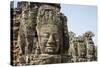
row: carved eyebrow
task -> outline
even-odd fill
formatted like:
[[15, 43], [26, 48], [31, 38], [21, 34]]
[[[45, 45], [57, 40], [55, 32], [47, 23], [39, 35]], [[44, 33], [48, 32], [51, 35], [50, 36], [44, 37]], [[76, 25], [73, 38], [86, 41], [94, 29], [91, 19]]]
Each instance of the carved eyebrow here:
[[45, 35], [49, 35], [49, 33], [44, 33], [46, 34], [42, 34]]
[[49, 36], [49, 33], [44, 33], [39, 36]]

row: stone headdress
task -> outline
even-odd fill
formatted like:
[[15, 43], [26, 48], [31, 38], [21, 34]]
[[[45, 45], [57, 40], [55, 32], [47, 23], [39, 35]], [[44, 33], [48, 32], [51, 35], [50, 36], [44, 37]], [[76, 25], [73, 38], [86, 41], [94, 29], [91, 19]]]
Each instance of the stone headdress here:
[[58, 25], [56, 26], [61, 27], [63, 23], [61, 22], [60, 13], [60, 5], [58, 4], [46, 4], [48, 3], [44, 4], [46, 3], [42, 4], [41, 5], [38, 11], [37, 22], [37, 27], [38, 29], [42, 27], [40, 26], [47, 25]]

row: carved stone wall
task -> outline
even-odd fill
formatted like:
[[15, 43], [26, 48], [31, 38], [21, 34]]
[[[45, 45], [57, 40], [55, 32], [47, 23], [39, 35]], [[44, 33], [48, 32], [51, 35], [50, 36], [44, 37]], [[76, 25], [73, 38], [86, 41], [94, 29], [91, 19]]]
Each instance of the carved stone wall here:
[[92, 39], [93, 33], [89, 31], [87, 33], [86, 31], [83, 35], [79, 36], [76, 36], [75, 33], [71, 32], [69, 32], [70, 41], [69, 39], [70, 45], [68, 54], [73, 57], [71, 59], [72, 61], [73, 62], [79, 62], [92, 61], [96, 61], [97, 60], [97, 56], [95, 56], [95, 52], [96, 54], [97, 50], [95, 50], [96, 47]]
[[24, 1], [22, 2], [18, 2], [17, 7], [13, 9], [11, 7], [11, 64], [14, 65], [27, 65], [46, 64], [61, 63], [78, 62], [92, 61], [96, 61], [97, 59], [97, 47], [95, 46], [93, 41], [92, 38], [93, 35], [92, 32], [87, 32], [80, 36], [76, 36], [76, 34], [72, 32], [70, 32], [68, 33], [67, 21], [67, 17], [62, 13], [60, 12], [61, 6], [60, 8], [60, 4], [50, 3], [42, 3], [28, 2]]

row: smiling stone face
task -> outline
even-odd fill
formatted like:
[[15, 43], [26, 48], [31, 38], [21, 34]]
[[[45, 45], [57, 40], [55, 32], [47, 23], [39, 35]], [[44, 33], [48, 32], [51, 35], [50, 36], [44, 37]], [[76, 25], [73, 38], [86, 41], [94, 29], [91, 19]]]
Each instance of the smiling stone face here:
[[39, 46], [42, 54], [57, 54], [59, 51], [59, 47], [60, 49], [62, 35], [59, 30], [58, 26], [54, 25], [43, 25], [40, 29], [38, 33], [39, 37]]

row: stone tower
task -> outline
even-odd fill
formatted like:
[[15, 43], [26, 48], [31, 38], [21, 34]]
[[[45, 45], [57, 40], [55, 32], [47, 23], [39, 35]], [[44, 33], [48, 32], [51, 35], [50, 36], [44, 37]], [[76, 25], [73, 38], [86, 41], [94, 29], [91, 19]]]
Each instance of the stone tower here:
[[[14, 50], [11, 51], [15, 51], [16, 55], [15, 53], [16, 58], [16, 60], [14, 56], [12, 63], [14, 65], [22, 65], [39, 64], [46, 64], [59, 63], [68, 62], [63, 58], [66, 58], [69, 45], [69, 38], [68, 33], [67, 24], [64, 24], [68, 21], [67, 20], [66, 16], [60, 12], [60, 4], [50, 3], [42, 3], [26, 2], [18, 2], [17, 8], [15, 9], [19, 10], [20, 14], [18, 15], [19, 17], [18, 22], [19, 20], [19, 25], [17, 26], [18, 30], [15, 32], [17, 32], [16, 41], [16, 45], [13, 46], [19, 46], [18, 47], [18, 53]], [[14, 23], [12, 27], [16, 27], [14, 25]], [[12, 38], [12, 41], [14, 41], [14, 38]], [[12, 58], [14, 55], [15, 54], [12, 54]], [[12, 33], [15, 34], [14, 32]], [[16, 12], [15, 10], [14, 12]], [[15, 15], [17, 15], [16, 13]], [[15, 19], [17, 19], [16, 17]], [[13, 31], [15, 30], [11, 30]], [[11, 47], [13, 48], [15, 47]], [[52, 62], [53, 61], [55, 62]]]

